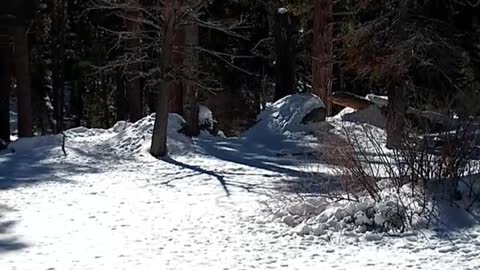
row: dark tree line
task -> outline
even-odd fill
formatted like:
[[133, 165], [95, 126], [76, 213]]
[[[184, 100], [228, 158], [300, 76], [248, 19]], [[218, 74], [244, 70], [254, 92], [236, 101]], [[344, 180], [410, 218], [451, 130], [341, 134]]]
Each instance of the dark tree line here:
[[152, 153], [157, 156], [165, 154], [166, 129], [168, 112], [180, 113], [186, 120], [185, 133], [192, 136], [199, 134], [198, 113], [200, 103], [206, 105], [214, 112], [220, 128], [230, 135], [236, 135], [254, 122], [256, 116], [266, 103], [296, 92], [311, 91], [323, 99], [329, 114], [339, 109], [329, 103], [331, 92], [346, 90], [361, 95], [371, 92], [390, 96], [389, 134], [395, 134], [402, 129], [404, 111], [408, 104], [415, 103], [417, 107], [463, 117], [477, 116], [480, 84], [479, 21], [480, 8], [467, 1], [439, 0], [364, 0], [360, 1], [340, 0], [285, 1], [229, 0], [198, 1], [190, 0], [123, 0], [119, 1], [20, 0], [0, 3], [0, 139], [10, 140], [9, 112], [12, 101], [16, 100], [18, 116], [18, 136], [57, 133], [74, 126], [107, 127], [120, 120], [135, 121], [150, 113], [156, 112], [157, 118]]

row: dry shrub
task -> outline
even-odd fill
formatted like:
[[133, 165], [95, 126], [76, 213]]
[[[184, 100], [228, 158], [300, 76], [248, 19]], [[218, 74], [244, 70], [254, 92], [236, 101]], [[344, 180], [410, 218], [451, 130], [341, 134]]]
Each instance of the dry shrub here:
[[[464, 206], [471, 208], [480, 198], [480, 194], [475, 190], [476, 176], [480, 171], [480, 167], [477, 156], [478, 152], [476, 128], [472, 128], [472, 124], [466, 122], [459, 125], [457, 129], [435, 133], [429, 133], [427, 129], [407, 125], [404, 132], [400, 146], [395, 149], [390, 150], [385, 147], [385, 139], [376, 132], [376, 128], [366, 125], [349, 125], [343, 127], [343, 141], [337, 141], [330, 147], [324, 147], [324, 160], [335, 166], [335, 172], [338, 176], [342, 193], [332, 193], [331, 197], [339, 199], [357, 200], [361, 197], [368, 196], [377, 202], [382, 201], [382, 196], [395, 196], [399, 205], [408, 212], [406, 220], [412, 225], [415, 216], [427, 216], [433, 212], [429, 203], [433, 196], [439, 196], [453, 203], [460, 200], [469, 202]], [[459, 190], [459, 183], [468, 188], [467, 192]], [[442, 187], [439, 193], [438, 187]]]

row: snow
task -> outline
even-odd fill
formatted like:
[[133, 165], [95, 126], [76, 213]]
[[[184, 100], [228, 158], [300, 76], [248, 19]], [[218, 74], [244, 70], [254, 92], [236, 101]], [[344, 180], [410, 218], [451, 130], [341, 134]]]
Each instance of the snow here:
[[268, 148], [280, 151], [296, 148], [300, 143], [300, 141], [311, 141], [314, 137], [306, 138], [306, 133], [311, 133], [315, 128], [302, 124], [303, 118], [314, 109], [325, 107], [320, 98], [309, 93], [289, 95], [272, 104], [267, 104], [267, 108], [258, 115], [256, 124], [242, 135], [242, 139], [249, 141], [253, 144], [259, 144]]
[[216, 121], [214, 120], [212, 111], [211, 111], [208, 107], [201, 105], [199, 107], [199, 121], [200, 125], [204, 125], [210, 127], [208, 128], [213, 129], [213, 127]]
[[283, 14], [288, 13], [288, 9], [284, 7], [280, 7], [282, 8], [278, 8], [277, 11], [278, 14]]
[[[480, 267], [480, 227], [474, 222], [465, 227], [457, 226], [458, 233], [446, 229], [404, 233], [394, 237], [369, 227], [390, 220], [388, 212], [396, 207], [395, 203], [376, 204], [366, 199], [359, 202], [331, 202], [319, 196], [286, 205], [274, 214], [264, 206], [279, 202], [278, 198], [298, 197], [298, 191], [291, 185], [305, 180], [304, 168], [319, 161], [300, 156], [277, 154], [313, 151], [317, 147], [312, 133], [319, 126], [304, 126], [301, 119], [313, 109], [323, 106], [321, 100], [309, 94], [290, 96], [270, 105], [259, 117], [257, 124], [239, 138], [214, 137], [204, 134], [198, 138], [190, 139], [178, 133], [184, 119], [172, 113], [169, 117], [168, 137], [169, 157], [157, 160], [148, 154], [154, 115], [148, 116], [135, 123], [120, 122], [110, 129], [77, 128], [66, 132], [66, 158], [61, 151], [62, 136], [50, 136], [20, 139], [9, 146], [16, 152], [0, 152], [0, 195], [2, 199], [0, 211], [0, 269], [298, 269], [474, 269]], [[327, 120], [334, 133], [341, 133], [340, 125], [345, 124], [360, 135], [363, 126], [334, 117]], [[465, 217], [456, 210], [455, 221]], [[371, 127], [381, 136], [379, 129]]]
[[10, 129], [12, 133], [17, 133], [17, 129], [18, 123], [17, 125], [18, 120], [17, 113], [15, 112], [10, 111]]

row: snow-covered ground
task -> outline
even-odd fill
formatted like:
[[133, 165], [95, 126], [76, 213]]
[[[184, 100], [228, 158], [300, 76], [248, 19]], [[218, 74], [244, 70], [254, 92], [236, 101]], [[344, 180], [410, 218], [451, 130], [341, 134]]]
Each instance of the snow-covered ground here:
[[[448, 234], [443, 231], [434, 231], [390, 237], [370, 233], [299, 235], [298, 228], [291, 228], [268, 211], [266, 206], [281, 195], [288, 196], [299, 192], [294, 184], [306, 180], [305, 169], [312, 168], [312, 156], [298, 153], [312, 153], [317, 138], [302, 131], [299, 122], [308, 111], [319, 106], [319, 102], [306, 95], [299, 95], [279, 101], [271, 106], [259, 117], [259, 123], [241, 138], [224, 138], [205, 135], [193, 140], [176, 133], [183, 120], [177, 115], [171, 115], [169, 126], [170, 157], [158, 161], [147, 153], [153, 121], [152, 115], [134, 124], [118, 123], [110, 130], [78, 128], [67, 132], [66, 144], [67, 158], [61, 151], [62, 136], [50, 136], [19, 140], [10, 146], [16, 153], [7, 151], [0, 153], [0, 269], [34, 270], [39, 269], [282, 269], [480, 269], [480, 227], [474, 222], [467, 228], [456, 228], [455, 233]], [[342, 121], [338, 118], [329, 119], [331, 126]], [[306, 105], [299, 108], [299, 101]]]

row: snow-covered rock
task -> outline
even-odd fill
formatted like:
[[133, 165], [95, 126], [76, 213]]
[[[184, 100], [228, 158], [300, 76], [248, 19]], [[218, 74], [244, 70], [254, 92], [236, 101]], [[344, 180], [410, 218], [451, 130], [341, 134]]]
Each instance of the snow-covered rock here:
[[287, 215], [282, 217], [282, 222], [283, 222], [289, 226], [293, 227], [297, 225], [297, 222], [296, 222], [294, 217], [290, 215]]
[[268, 106], [257, 118], [257, 124], [244, 133], [244, 137], [259, 138], [267, 136], [270, 141], [272, 135], [285, 135], [307, 131], [307, 127], [301, 121], [311, 112], [316, 109], [326, 107], [319, 97], [309, 93], [301, 93], [287, 96]]
[[198, 116], [199, 120], [199, 124], [204, 127], [206, 127], [210, 129], [213, 129], [214, 125], [216, 122], [214, 119], [212, 111], [207, 107], [202, 105], [199, 105], [199, 114]]
[[288, 13], [288, 9], [284, 7], [279, 8], [277, 9], [277, 13], [282, 14]]
[[372, 223], [372, 222], [367, 216], [364, 212], [360, 211], [358, 211], [354, 216], [355, 220], [355, 224], [358, 225], [371, 225]]
[[300, 226], [297, 229], [296, 233], [301, 236], [307, 235], [311, 234], [313, 230], [309, 225], [304, 224]]

